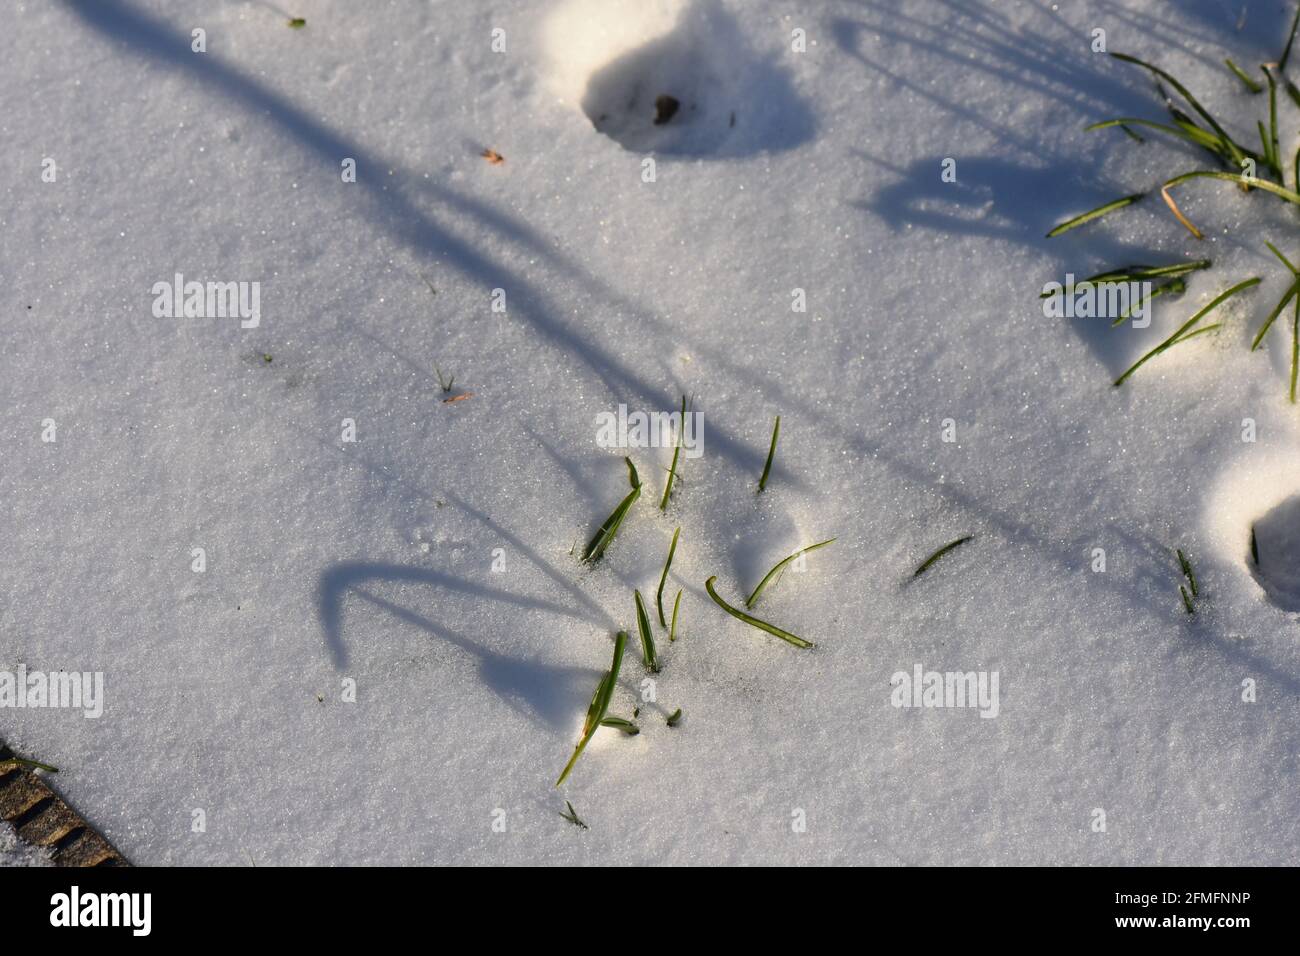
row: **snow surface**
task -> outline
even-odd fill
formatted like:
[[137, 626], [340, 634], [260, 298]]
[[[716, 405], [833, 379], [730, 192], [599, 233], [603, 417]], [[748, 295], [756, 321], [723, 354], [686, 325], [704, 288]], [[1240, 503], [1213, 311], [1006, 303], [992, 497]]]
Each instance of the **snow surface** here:
[[[1299, 256], [1293, 208], [1221, 183], [1184, 186], [1179, 204], [1208, 236], [1196, 244], [1156, 198], [1048, 242], [1053, 223], [1205, 163], [1190, 149], [1081, 128], [1112, 115], [1163, 116], [1144, 74], [1089, 50], [1090, 32], [1176, 72], [1248, 142], [1261, 109], [1221, 67], [1276, 59], [1291, 13], [1281, 1], [1138, 2], [667, 0], [217, 3], [188, 0], [54, 0], [12, 4], [0, 40], [0, 279], [6, 315], [0, 347], [0, 539], [4, 540], [0, 667], [105, 672], [105, 716], [62, 710], [0, 709], [0, 737], [19, 753], [60, 766], [54, 785], [135, 863], [1295, 863], [1300, 839], [1297, 607], [1270, 597], [1249, 561], [1249, 527], [1300, 492], [1298, 411], [1286, 401], [1290, 341], [1285, 315], [1257, 354], [1248, 339], [1288, 281], [1262, 240]], [[632, 588], [652, 596], [674, 526], [683, 527], [668, 596], [683, 588], [681, 620], [637, 738], [601, 730], [560, 792], [553, 789], [619, 628], [634, 628]], [[655, 511], [670, 452], [632, 450], [647, 489], [600, 566], [584, 570], [573, 555], [628, 489], [620, 452], [595, 445], [595, 416], [618, 408], [671, 411], [686, 391], [705, 416], [705, 455], [689, 463], [667, 516]], [[1042, 284], [1123, 264], [1203, 255], [1216, 260], [1143, 331], [1042, 315]], [[151, 286], [178, 273], [202, 281], [260, 281], [262, 322], [153, 316]], [[999, 672], [1000, 714], [891, 706], [891, 674], [925, 669]], [[804, 652], [727, 617], [703, 592], [708, 575], [735, 604], [779, 557], [831, 535], [838, 538], [768, 592], [756, 612], [818, 643]], [[1229, 326], [1153, 360], [1119, 391], [1109, 381], [1229, 283], [1252, 274], [1265, 284], [1222, 310]], [[673, 80], [686, 90], [681, 124], [654, 128], [640, 104], [598, 133], [590, 117]], [[1203, 591], [1194, 619], [1183, 611], [1173, 546], [1191, 557]], [[610, 712], [629, 717], [643, 673], [631, 651]], [[1290, 561], [1300, 558], [1295, 507], [1265, 524]], [[977, 536], [913, 582], [910, 571], [937, 546], [968, 532]], [[782, 435], [768, 491], [753, 495], [776, 414]], [[1299, 112], [1283, 96], [1283, 157], [1295, 155]], [[473, 397], [444, 405], [434, 365]], [[559, 819], [568, 798], [590, 829]], [[207, 30], [207, 53], [190, 52], [193, 28]], [[943, 158], [956, 159], [957, 183], [940, 181]], [[652, 146], [657, 181], [641, 179]]]

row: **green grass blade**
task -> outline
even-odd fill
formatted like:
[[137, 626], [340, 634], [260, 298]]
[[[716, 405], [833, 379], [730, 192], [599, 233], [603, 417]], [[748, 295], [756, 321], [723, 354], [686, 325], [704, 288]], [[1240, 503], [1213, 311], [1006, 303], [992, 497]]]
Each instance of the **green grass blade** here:
[[974, 535], [966, 535], [951, 542], [940, 548], [928, 557], [914, 572], [913, 577], [918, 577], [926, 571], [939, 560], [948, 553], [973, 539]]
[[1105, 215], [1113, 211], [1130, 205], [1143, 198], [1145, 194], [1139, 193], [1117, 199], [1082, 214], [1059, 224], [1046, 234], [1046, 238], [1053, 238]]
[[1195, 597], [1199, 594], [1198, 587], [1194, 572], [1189, 560], [1181, 549], [1175, 549], [1180, 566], [1182, 572], [1189, 582], [1192, 596]]
[[682, 718], [682, 708], [677, 708], [673, 714], [669, 715], [666, 719], [667, 726], [672, 727], [676, 727]]
[[624, 457], [629, 471], [629, 479], [632, 489], [601, 526], [585, 548], [582, 560], [586, 563], [593, 563], [599, 559], [612, 541], [628, 512], [641, 494], [641, 484], [635, 468], [630, 458]]
[[1296, 300], [1295, 313], [1293, 323], [1293, 339], [1290, 382], [1290, 400], [1293, 405], [1297, 400], [1297, 378], [1300, 371], [1300, 296]]
[[635, 736], [640, 733], [640, 729], [638, 725], [633, 722], [623, 718], [613, 717], [604, 717], [600, 723], [601, 726], [620, 730], [625, 734], [629, 736]]
[[584, 830], [589, 829], [587, 825], [579, 818], [575, 810], [570, 802], [566, 800], [567, 813], [561, 813], [558, 815]]
[[1124, 321], [1130, 318], [1133, 310], [1141, 306], [1144, 301], [1151, 301], [1166, 294], [1180, 295], [1186, 291], [1186, 283], [1182, 278], [1177, 278], [1153, 288], [1149, 297], [1139, 297], [1138, 301], [1132, 304], [1116, 319], [1112, 323], [1112, 328], [1122, 325]]
[[1240, 292], [1256, 285], [1261, 281], [1259, 277], [1253, 277], [1234, 286], [1222, 293], [1185, 323], [1171, 336], [1143, 356], [1126, 371], [1113, 383], [1113, 387], [1119, 387], [1146, 362], [1162, 353], [1180, 342], [1217, 327], [1204, 328], [1198, 332], [1190, 332], [1197, 322], [1223, 302]]
[[1224, 62], [1229, 69], [1246, 87], [1249, 92], [1253, 94], [1258, 94], [1263, 92], [1264, 87], [1246, 73], [1230, 58], [1226, 58]]
[[660, 672], [660, 667], [648, 617], [641, 594], [638, 589], [634, 591], [636, 617], [643, 655], [643, 665], [652, 672], [656, 673]]
[[705, 585], [706, 590], [715, 603], [732, 616], [752, 626], [782, 639], [800, 648], [813, 648], [814, 644], [787, 631], [747, 614], [728, 604], [719, 596], [714, 588], [717, 575], [708, 578]]
[[1220, 138], [1224, 146], [1230, 153], [1235, 164], [1240, 168], [1240, 163], [1244, 156], [1240, 148], [1232, 139], [1208, 111], [1204, 109], [1186, 87], [1165, 71], [1130, 55], [1119, 53], [1109, 54], [1116, 58], [1143, 68], [1168, 82], [1184, 99], [1209, 125]]
[[1258, 350], [1267, 332], [1292, 298], [1300, 294], [1300, 277], [1292, 284], [1282, 298], [1270, 313], [1256, 335], [1252, 342], [1251, 351]]
[[628, 637], [627, 632], [619, 631], [616, 637], [611, 668], [601, 679], [584, 722], [584, 730], [580, 740], [555, 785], [558, 788], [570, 774], [576, 762], [605, 717], [618, 679]]
[[745, 601], [745, 608], [751, 608], [759, 596], [767, 586], [770, 580], [791, 562], [800, 556], [830, 544], [837, 539], [833, 538], [800, 549], [776, 564], [761, 581]]
[[1287, 42], [1282, 55], [1279, 61], [1279, 72], [1284, 72], [1291, 53], [1292, 47], [1300, 21], [1300, 6], [1298, 4], [1296, 14], [1293, 20]]
[[675, 529], [657, 591], [656, 600], [659, 619], [662, 627], [667, 627], [663, 604], [663, 592], [675, 552], [680, 532], [680, 525]]
[[683, 394], [681, 405], [681, 417], [678, 430], [677, 442], [675, 447], [671, 465], [660, 505], [660, 512], [665, 511], [669, 501], [677, 471], [684, 435], [687, 411], [686, 396]]
[[1295, 276], [1300, 277], [1300, 272], [1280, 250], [1269, 241], [1265, 240], [1265, 244], [1270, 250], [1286, 267]]
[[16, 757], [11, 757], [0, 761], [0, 771], [22, 767], [37, 769], [52, 773], [59, 773], [56, 767], [34, 760]]
[[675, 635], [677, 624], [679, 607], [683, 591], [680, 588], [675, 599], [674, 604], [669, 632], [669, 637], [670, 643], [675, 641]]
[[1195, 612], [1192, 601], [1183, 585], [1179, 584], [1179, 589], [1187, 614], [1194, 616]]
[[763, 493], [770, 472], [778, 440], [780, 425], [780, 417], [778, 414], [775, 419], [768, 456], [762, 473], [758, 487], [758, 493]]

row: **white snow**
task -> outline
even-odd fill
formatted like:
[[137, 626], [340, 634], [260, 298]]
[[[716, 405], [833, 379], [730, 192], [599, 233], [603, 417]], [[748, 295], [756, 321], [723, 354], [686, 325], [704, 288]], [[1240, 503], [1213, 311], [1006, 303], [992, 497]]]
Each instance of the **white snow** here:
[[[1259, 353], [1248, 340], [1290, 279], [1262, 243], [1299, 255], [1293, 206], [1219, 182], [1182, 186], [1178, 203], [1208, 238], [1197, 244], [1156, 197], [1049, 242], [1054, 223], [1206, 162], [1169, 141], [1082, 129], [1111, 115], [1163, 116], [1144, 73], [1089, 51], [1090, 33], [1176, 73], [1248, 143], [1261, 108], [1221, 66], [1276, 59], [1291, 13], [1281, 1], [1228, 3], [782, 0], [417, 2], [70, 0], [13, 4], [0, 39], [1, 534], [0, 669], [104, 671], [106, 712], [0, 708], [0, 737], [20, 754], [59, 766], [56, 787], [131, 860], [142, 863], [1031, 863], [1294, 864], [1300, 839], [1300, 662], [1295, 564], [1269, 578], [1248, 561], [1252, 522], [1266, 556], [1300, 553], [1299, 413], [1287, 400], [1291, 330], [1285, 313]], [[618, 408], [671, 412], [685, 391], [704, 415], [704, 457], [688, 462], [667, 516], [656, 511], [671, 450], [632, 450], [646, 490], [601, 564], [585, 570], [573, 556], [628, 489], [620, 452], [596, 446], [596, 415]], [[601, 730], [560, 792], [554, 787], [619, 628], [634, 636], [610, 713], [629, 717], [642, 681], [631, 590], [652, 598], [674, 526], [683, 527], [667, 598], [684, 588], [678, 641], [657, 635], [665, 666], [636, 738]], [[1160, 300], [1149, 330], [1043, 317], [1042, 284], [1127, 263], [1213, 257], [1182, 298]], [[261, 282], [261, 325], [243, 330], [238, 318], [155, 318], [151, 288], [179, 273], [199, 282]], [[924, 670], [999, 672], [1000, 712], [892, 707], [891, 674]], [[818, 643], [804, 652], [726, 616], [703, 592], [708, 575], [737, 604], [771, 565], [801, 545], [836, 536], [765, 595], [754, 612]], [[1228, 327], [1155, 358], [1118, 391], [1111, 380], [1227, 285], [1253, 274], [1265, 282], [1218, 312]], [[1195, 618], [1183, 611], [1175, 546], [1192, 558], [1201, 591]], [[690, 112], [657, 128], [649, 104], [670, 83]], [[977, 536], [915, 581], [910, 573], [935, 548], [967, 532]], [[776, 414], [782, 434], [768, 491], [754, 495]], [[1300, 112], [1282, 96], [1283, 157], [1295, 156]], [[445, 405], [434, 365], [473, 397]], [[590, 829], [559, 819], [568, 798]], [[940, 181], [942, 159], [956, 159], [957, 183]]]

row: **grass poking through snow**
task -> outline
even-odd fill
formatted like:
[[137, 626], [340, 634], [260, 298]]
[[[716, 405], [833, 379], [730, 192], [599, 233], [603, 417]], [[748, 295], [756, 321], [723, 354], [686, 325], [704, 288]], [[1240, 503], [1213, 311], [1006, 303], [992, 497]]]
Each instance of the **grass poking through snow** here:
[[734, 617], [752, 626], [782, 639], [800, 648], [813, 648], [815, 644], [780, 628], [745, 613], [725, 602], [716, 592], [714, 585], [717, 576], [713, 575], [707, 580], [705, 586], [707, 592], [717, 605]]
[[1221, 304], [1240, 292], [1259, 284], [1261, 280], [1257, 276], [1237, 284], [1226, 290], [1194, 315], [1168, 338], [1144, 355], [1113, 382], [1113, 387], [1119, 387], [1145, 363], [1176, 345], [1193, 337], [1216, 330], [1220, 327], [1219, 323], [1196, 329], [1197, 323]]
[[972, 540], [974, 534], [961, 537], [941, 547], [927, 558], [913, 573], [913, 578], [919, 577], [944, 556], [959, 547]]
[[554, 785], [558, 788], [569, 775], [577, 761], [592, 737], [605, 719], [619, 674], [628, 636], [626, 632], [620, 631], [616, 637], [611, 666], [597, 686], [585, 718], [582, 736], [571, 757]]
[[1144, 197], [1144, 193], [1138, 193], [1114, 200], [1059, 224], [1046, 234], [1046, 238], [1053, 238], [1073, 229], [1099, 218], [1119, 209], [1124, 208], [1135, 203]]
[[775, 419], [768, 455], [765, 464], [758, 486], [758, 493], [763, 493], [768, 479], [777, 445], [780, 427], [780, 417], [778, 414]]
[[751, 608], [758, 598], [775, 576], [778, 580], [784, 568], [802, 555], [826, 546], [837, 539], [833, 538], [807, 546], [798, 550], [775, 565], [760, 582], [745, 601], [745, 608]]
[[582, 560], [587, 563], [593, 563], [599, 560], [613, 539], [631, 508], [641, 494], [641, 483], [635, 467], [630, 458], [624, 457], [628, 469], [631, 491], [615, 509], [601, 526], [585, 548]]
[[638, 589], [634, 593], [636, 618], [642, 649], [644, 667], [653, 673], [657, 673], [661, 670], [651, 628], [642, 597]]
[[662, 627], [667, 627], [663, 603], [663, 592], [675, 552], [680, 532], [680, 525], [675, 529], [657, 591], [656, 599], [658, 616]]

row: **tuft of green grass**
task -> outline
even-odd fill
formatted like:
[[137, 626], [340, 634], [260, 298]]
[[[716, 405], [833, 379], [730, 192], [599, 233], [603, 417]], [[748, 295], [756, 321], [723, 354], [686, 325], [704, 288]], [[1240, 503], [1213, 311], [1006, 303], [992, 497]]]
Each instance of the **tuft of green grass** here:
[[661, 669], [647, 613], [639, 590], [634, 590], [636, 618], [642, 649], [644, 666], [653, 673], [658, 673]]
[[682, 597], [682, 589], [679, 589], [674, 604], [669, 631], [669, 639], [670, 643], [675, 642], [675, 634], [676, 630], [681, 597]]
[[631, 491], [614, 510], [601, 526], [585, 548], [582, 559], [583, 563], [593, 563], [599, 560], [613, 539], [631, 508], [641, 494], [641, 483], [635, 467], [630, 458], [625, 456], [624, 460], [628, 468]]
[[56, 767], [34, 760], [16, 757], [10, 757], [0, 761], [0, 771], [24, 767], [54, 773], [60, 772]]
[[1116, 199], [1105, 204], [1059, 224], [1046, 234], [1046, 238], [1053, 238], [1073, 229], [1106, 215], [1111, 212], [1132, 205], [1144, 197], [1145, 193], [1139, 193]]
[[919, 577], [945, 555], [951, 551], [970, 541], [974, 538], [974, 534], [961, 537], [943, 546], [929, 556], [913, 573], [913, 578]]
[[1216, 324], [1198, 329], [1194, 328], [1199, 321], [1223, 302], [1240, 292], [1259, 284], [1260, 278], [1254, 277], [1237, 284], [1222, 293], [1194, 315], [1168, 338], [1144, 355], [1127, 370], [1113, 383], [1113, 387], [1119, 387], [1145, 363], [1176, 345], [1195, 336], [1212, 331], [1220, 327]]
[[683, 715], [682, 708], [677, 708], [673, 714], [669, 715], [666, 719], [667, 726], [672, 727], [676, 727], [680, 721]]
[[660, 511], [665, 512], [668, 504], [677, 472], [684, 436], [687, 411], [687, 399], [683, 393], [681, 401], [681, 417], [678, 430], [677, 440], [668, 477], [660, 504]]
[[752, 626], [782, 639], [800, 648], [814, 648], [813, 643], [780, 628], [745, 613], [725, 602], [717, 593], [713, 586], [718, 576], [714, 575], [707, 580], [705, 586], [708, 593], [715, 603], [732, 616]]
[[[1112, 57], [1145, 69], [1174, 88], [1193, 109], [1199, 115], [1208, 123], [1216, 137], [1220, 149], [1230, 160], [1233, 168], [1240, 169], [1242, 160], [1246, 158], [1246, 151], [1235, 142], [1217, 121], [1195, 98], [1186, 87], [1166, 71], [1130, 55], [1119, 53], [1110, 53]], [[1209, 137], [1209, 132], [1202, 129], [1188, 119], [1180, 120], [1176, 114], [1175, 120], [1181, 126], [1187, 124]]]
[[566, 820], [584, 830], [589, 829], [588, 825], [579, 818], [575, 810], [570, 802], [566, 800], [567, 813], [562, 811], [559, 815]]
[[769, 475], [778, 441], [780, 425], [780, 417], [778, 414], [775, 419], [768, 455], [765, 464], [758, 486], [758, 494], [764, 491]]
[[779, 576], [785, 567], [800, 556], [828, 545], [837, 539], [832, 538], [802, 548], [777, 563], [764, 577], [745, 601], [745, 608], [751, 608], [775, 575], [779, 582]]
[[611, 666], [596, 687], [584, 721], [584, 726], [581, 738], [555, 785], [558, 788], [570, 774], [577, 760], [606, 716], [619, 675], [628, 637], [626, 631], [620, 631], [616, 636]]
[[663, 603], [663, 592], [675, 552], [680, 532], [680, 525], [675, 529], [657, 591], [656, 599], [658, 615], [661, 627], [667, 627]]

